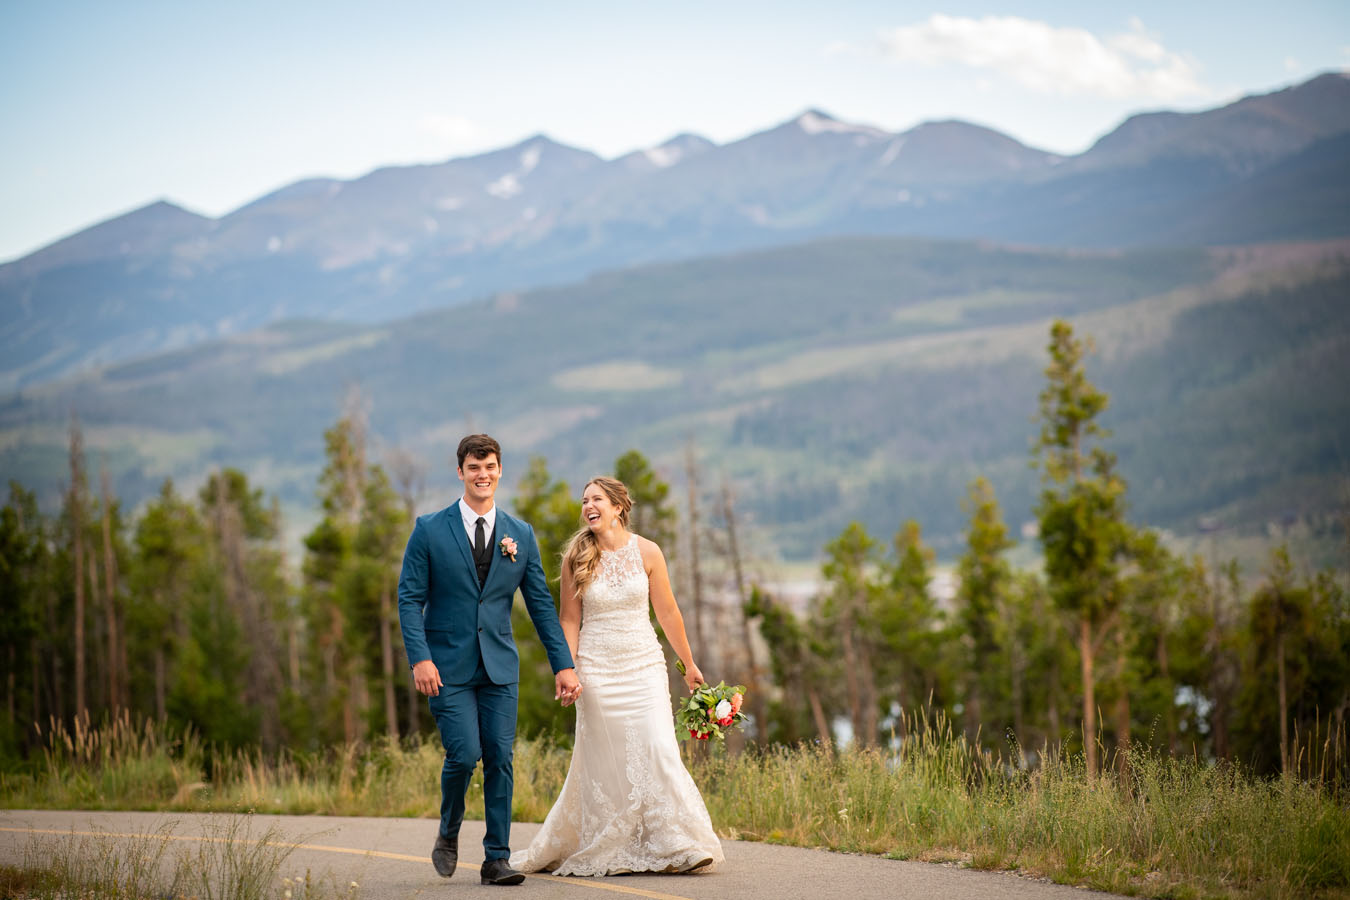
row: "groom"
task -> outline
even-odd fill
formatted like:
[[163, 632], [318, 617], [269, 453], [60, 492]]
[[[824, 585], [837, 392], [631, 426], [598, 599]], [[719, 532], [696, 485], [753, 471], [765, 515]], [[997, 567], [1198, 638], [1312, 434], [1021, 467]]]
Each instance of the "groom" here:
[[458, 475], [465, 485], [462, 499], [441, 511], [418, 518], [406, 548], [399, 585], [399, 611], [403, 638], [417, 689], [427, 696], [446, 751], [442, 775], [441, 820], [431, 859], [438, 874], [449, 878], [457, 866], [459, 830], [464, 816], [466, 791], [479, 758], [483, 760], [486, 831], [481, 879], [483, 884], [510, 885], [521, 883], [525, 877], [508, 866], [513, 777], [512, 756], [516, 728], [519, 662], [511, 625], [512, 598], [519, 588], [555, 675], [555, 697], [568, 706], [582, 691], [541, 565], [538, 547], [531, 526], [495, 507], [494, 496], [501, 473], [501, 450], [498, 442], [483, 433], [464, 437], [457, 450]]

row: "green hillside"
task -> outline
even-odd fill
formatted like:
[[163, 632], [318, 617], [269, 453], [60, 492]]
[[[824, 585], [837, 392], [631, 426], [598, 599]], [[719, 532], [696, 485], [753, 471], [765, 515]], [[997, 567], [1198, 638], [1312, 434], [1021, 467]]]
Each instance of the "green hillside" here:
[[1186, 531], [1207, 514], [1230, 526], [1258, 529], [1271, 517], [1319, 517], [1332, 511], [1350, 443], [1350, 271], [1341, 245], [1267, 254], [1185, 251], [1100, 254], [1049, 252], [908, 239], [851, 239], [609, 273], [569, 287], [509, 295], [371, 328], [302, 322], [106, 370], [89, 379], [17, 393], [0, 404], [0, 466], [53, 501], [64, 475], [64, 431], [71, 408], [77, 410], [96, 459], [105, 457], [121, 496], [135, 503], [169, 474], [191, 483], [218, 463], [243, 467], [294, 510], [310, 509], [323, 436], [352, 384], [365, 396], [376, 442], [412, 451], [428, 462], [432, 498], [453, 498], [452, 448], [466, 428], [494, 432], [507, 446], [507, 481], [533, 452], [545, 454], [556, 474], [577, 481], [635, 445], [676, 476], [685, 441], [694, 439], [711, 478], [732, 477], [747, 513], [785, 556], [808, 556], [852, 517], [885, 534], [902, 518], [918, 518], [942, 548], [962, 527], [958, 499], [977, 472], [993, 479], [1013, 523], [1026, 517], [1039, 483], [1026, 462], [1049, 318], [1063, 315], [1100, 344], [1089, 371], [1114, 400], [1108, 418], [1138, 518]]

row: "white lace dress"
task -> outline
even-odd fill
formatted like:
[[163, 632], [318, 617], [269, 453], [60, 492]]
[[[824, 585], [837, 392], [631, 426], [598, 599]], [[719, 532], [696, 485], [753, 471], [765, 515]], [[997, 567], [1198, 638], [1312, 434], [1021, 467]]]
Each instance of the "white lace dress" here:
[[599, 570], [584, 594], [576, 669], [584, 689], [578, 701], [574, 748], [569, 771], [558, 799], [528, 849], [511, 854], [510, 865], [523, 872], [549, 871], [562, 875], [602, 875], [626, 872], [679, 871], [709, 858], [718, 864], [725, 859], [704, 803], [678, 752], [664, 655], [648, 617], [649, 585], [635, 536], [623, 549], [602, 552]]

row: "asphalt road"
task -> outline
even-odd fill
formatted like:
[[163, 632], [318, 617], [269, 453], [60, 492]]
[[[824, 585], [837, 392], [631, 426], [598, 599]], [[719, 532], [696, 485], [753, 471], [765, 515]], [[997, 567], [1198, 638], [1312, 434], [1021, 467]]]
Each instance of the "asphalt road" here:
[[[329, 887], [329, 896], [348, 892], [366, 900], [419, 897], [486, 897], [496, 894], [541, 900], [603, 900], [623, 895], [664, 900], [765, 900], [781, 898], [848, 898], [852, 900], [939, 898], [946, 900], [1058, 900], [1115, 896], [1011, 875], [930, 864], [739, 841], [723, 841], [727, 862], [712, 871], [688, 875], [635, 875], [601, 878], [585, 878], [532, 875], [519, 887], [487, 887], [478, 882], [483, 822], [464, 822], [459, 869], [451, 879], [438, 878], [428, 859], [436, 828], [435, 820], [262, 815], [233, 818], [236, 827], [246, 825], [255, 840], [275, 825], [274, 840], [296, 845], [282, 867], [281, 876], [302, 877], [307, 870]], [[0, 861], [16, 864], [35, 849], [40, 853], [66, 841], [83, 841], [84, 852], [162, 830], [178, 846], [195, 852], [205, 844], [219, 842], [228, 831], [231, 817], [219, 815], [116, 812], [0, 810]], [[515, 824], [512, 833], [513, 847], [525, 846], [539, 825]]]

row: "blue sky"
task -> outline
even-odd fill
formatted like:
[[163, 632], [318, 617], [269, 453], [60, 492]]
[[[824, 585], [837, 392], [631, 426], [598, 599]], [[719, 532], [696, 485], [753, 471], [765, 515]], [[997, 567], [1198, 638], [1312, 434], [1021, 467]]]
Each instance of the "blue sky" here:
[[652, 4], [605, 2], [342, 2], [125, 3], [0, 0], [0, 261], [11, 259], [96, 222], [161, 198], [216, 217], [284, 184], [309, 176], [355, 177], [381, 165], [437, 161], [504, 146], [539, 132], [610, 158], [690, 130], [722, 143], [770, 127], [812, 107], [897, 132], [929, 119], [961, 118], [998, 129], [1037, 148], [1078, 153], [1132, 112], [1155, 109], [1201, 109], [1350, 67], [1350, 2], [1305, 0], [1266, 5], [1203, 2], [1051, 3], [765, 2]]

